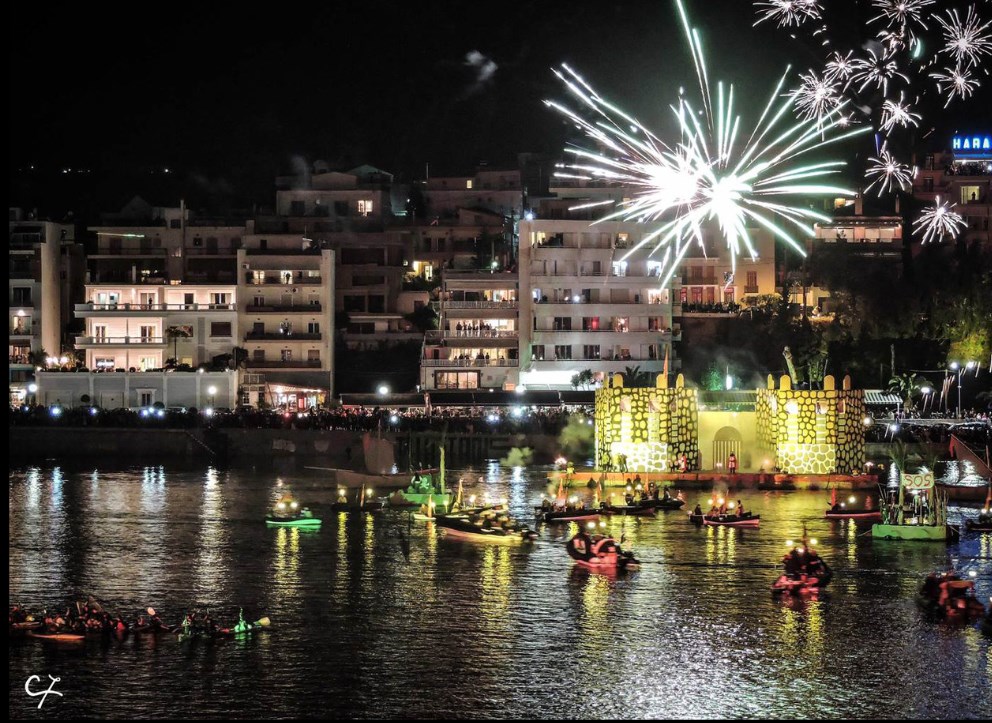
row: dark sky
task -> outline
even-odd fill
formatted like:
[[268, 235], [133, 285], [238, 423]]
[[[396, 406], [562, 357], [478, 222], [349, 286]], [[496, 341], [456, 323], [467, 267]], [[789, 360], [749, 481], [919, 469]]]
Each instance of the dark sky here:
[[[68, 208], [113, 208], [137, 191], [160, 203], [177, 203], [179, 195], [207, 203], [272, 204], [274, 175], [291, 170], [295, 160], [322, 158], [341, 168], [368, 162], [409, 178], [421, 177], [429, 161], [432, 175], [469, 171], [482, 159], [495, 166], [514, 165], [516, 152], [559, 150], [568, 127], [540, 101], [565, 95], [549, 69], [565, 60], [602, 92], [654, 128], [664, 123], [679, 86], [694, 87], [694, 76], [672, 3], [667, 0], [479, 2], [397, 2], [336, 0], [331, 2], [266, 6], [263, 14], [249, 4], [209, 3], [158, 8], [76, 3], [53, 12], [45, 3], [15, 3], [11, 12], [11, 200], [55, 215]], [[695, 23], [701, 29], [713, 76], [736, 82], [739, 93], [752, 89], [762, 105], [786, 63], [808, 64], [807, 51], [769, 26], [751, 27], [754, 17], [750, 0], [686, 0]], [[57, 174], [64, 167], [90, 169], [90, 174]]]

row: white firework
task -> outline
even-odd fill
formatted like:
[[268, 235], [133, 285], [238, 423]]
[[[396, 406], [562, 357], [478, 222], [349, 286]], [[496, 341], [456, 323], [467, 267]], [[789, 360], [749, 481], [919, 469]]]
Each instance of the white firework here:
[[788, 93], [793, 99], [800, 116], [805, 119], [815, 119], [818, 123], [841, 103], [839, 83], [826, 77], [821, 78], [812, 70], [807, 73], [800, 75], [801, 83], [800, 87]]
[[910, 190], [917, 171], [916, 167], [911, 167], [896, 160], [883, 145], [879, 156], [870, 159], [866, 174], [866, 179], [873, 179], [871, 184], [864, 190], [869, 191], [878, 184], [879, 186], [878, 195], [881, 196], [894, 190]]
[[819, 0], [769, 0], [762, 2], [755, 2], [756, 9], [764, 7], [759, 18], [754, 24], [755, 26], [766, 20], [776, 20], [778, 27], [799, 26], [810, 20], [819, 19], [822, 13], [822, 8]]
[[918, 233], [923, 232], [922, 240], [923, 244], [933, 241], [943, 241], [945, 237], [955, 238], [967, 225], [962, 216], [953, 210], [955, 204], [941, 201], [941, 197], [937, 195], [934, 206], [925, 207], [914, 224], [914, 231]]
[[545, 103], [563, 114], [593, 141], [597, 149], [569, 148], [565, 151], [574, 157], [566, 175], [613, 181], [634, 188], [633, 193], [595, 223], [614, 220], [658, 222], [621, 260], [649, 244], [655, 252], [663, 250], [661, 284], [665, 286], [693, 243], [703, 244], [705, 227], [716, 227], [726, 243], [734, 269], [739, 253], [756, 254], [751, 235], [754, 227], [765, 229], [804, 256], [804, 247], [793, 235], [796, 229], [809, 238], [815, 235], [810, 223], [829, 219], [806, 202], [807, 197], [853, 195], [849, 189], [822, 183], [822, 178], [838, 173], [844, 162], [837, 160], [805, 161], [806, 155], [838, 141], [872, 129], [864, 128], [828, 136], [839, 124], [843, 103], [818, 123], [805, 119], [785, 127], [792, 100], [781, 96], [787, 74], [781, 78], [749, 137], [739, 137], [740, 119], [734, 112], [734, 87], [717, 84], [717, 102], [713, 103], [706, 67], [696, 31], [690, 28], [683, 4], [678, 0], [677, 6], [696, 67], [702, 98], [702, 116], [684, 96], [672, 109], [680, 127], [679, 142], [665, 142], [626, 113], [597, 94], [576, 72], [564, 65], [557, 74], [582, 109], [581, 113], [555, 101]]
[[907, 28], [912, 22], [923, 28], [927, 27], [923, 13], [924, 8], [935, 4], [935, 0], [871, 0], [875, 8], [881, 10], [880, 14], [870, 19], [869, 23], [884, 19], [890, 27]]
[[859, 92], [869, 85], [874, 85], [881, 90], [884, 96], [888, 96], [888, 86], [890, 82], [898, 78], [908, 83], [910, 78], [899, 70], [899, 66], [892, 53], [878, 53], [873, 47], [867, 50], [868, 57], [855, 59], [853, 63], [854, 70], [852, 74], [852, 80], [856, 83], [861, 83], [858, 87]]
[[888, 54], [893, 55], [903, 49], [906, 44], [905, 33], [901, 30], [890, 30], [886, 29], [879, 32], [877, 37], [879, 42], [884, 45]]
[[824, 75], [825, 79], [836, 80], [849, 81], [856, 67], [854, 65], [853, 52], [849, 51], [845, 54], [835, 51], [825, 65]]
[[988, 31], [992, 21], [982, 24], [973, 4], [968, 11], [963, 23], [957, 9], [952, 9], [947, 12], [948, 19], [937, 16], [938, 21], [942, 26], [945, 39], [945, 47], [939, 51], [953, 56], [959, 66], [963, 64], [968, 67], [978, 64], [980, 56], [992, 54], [992, 35]]
[[963, 100], [971, 96], [981, 83], [972, 77], [971, 72], [959, 66], [953, 69], [947, 68], [941, 73], [930, 73], [931, 77], [937, 81], [938, 92], [947, 93], [947, 99], [944, 107], [948, 107], [955, 97], [959, 97]]
[[914, 126], [918, 126], [921, 115], [911, 111], [912, 106], [903, 102], [904, 97], [901, 91], [898, 101], [888, 100], [888, 99], [883, 102], [880, 128], [887, 132], [891, 132], [895, 126], [905, 127]]

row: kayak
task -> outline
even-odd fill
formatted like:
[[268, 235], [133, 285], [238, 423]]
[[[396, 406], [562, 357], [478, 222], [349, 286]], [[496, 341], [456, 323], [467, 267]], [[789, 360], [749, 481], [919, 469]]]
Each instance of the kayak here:
[[758, 527], [760, 523], [760, 515], [753, 516], [749, 514], [742, 517], [735, 515], [700, 515], [690, 514], [689, 517], [692, 522], [699, 525], [718, 526], [747, 527]]
[[877, 510], [843, 510], [835, 512], [831, 510], [827, 510], [824, 515], [828, 519], [842, 519], [881, 520], [881, 511]]
[[323, 523], [321, 519], [313, 517], [287, 517], [283, 518], [277, 517], [269, 516], [265, 519], [268, 526], [287, 527], [318, 527]]
[[27, 636], [56, 642], [82, 642], [86, 639], [84, 634], [68, 633], [39, 633], [28, 629]]

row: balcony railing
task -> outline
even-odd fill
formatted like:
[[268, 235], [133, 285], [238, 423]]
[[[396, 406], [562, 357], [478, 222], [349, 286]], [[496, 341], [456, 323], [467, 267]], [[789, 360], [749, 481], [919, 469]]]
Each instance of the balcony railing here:
[[714, 285], [718, 282], [716, 276], [682, 276], [682, 285]]
[[615, 333], [668, 334], [672, 333], [672, 329], [642, 329], [618, 328], [608, 327], [597, 329], [535, 329], [534, 333], [558, 334], [563, 333], [585, 334], [590, 333]]
[[274, 304], [258, 305], [252, 304], [244, 307], [244, 311], [248, 313], [294, 312], [303, 313], [320, 313], [323, 306], [319, 303], [311, 304], [282, 305]]
[[9, 331], [9, 336], [28, 336], [32, 335], [32, 327], [29, 325], [25, 325], [20, 327], [11, 327]]
[[445, 301], [443, 303], [446, 309], [514, 309], [518, 308], [518, 301]]
[[166, 248], [156, 248], [148, 247], [144, 248], [126, 247], [112, 247], [100, 245], [94, 255], [99, 256], [141, 256], [162, 257], [166, 256], [167, 252]]
[[29, 299], [12, 299], [10, 303], [9, 308], [15, 308], [22, 309], [34, 308], [33, 300]]
[[106, 345], [129, 346], [152, 345], [162, 345], [166, 343], [166, 338], [159, 336], [139, 336], [110, 337], [106, 336], [97, 337], [91, 336], [80, 336], [76, 337], [76, 345]]
[[480, 359], [476, 358], [464, 359], [432, 359], [426, 358], [421, 360], [421, 365], [425, 367], [516, 367], [520, 364], [517, 359]]
[[27, 355], [9, 355], [9, 364], [20, 364], [22, 365], [31, 364], [30, 357]]
[[309, 276], [305, 277], [294, 277], [288, 280], [284, 277], [279, 277], [267, 276], [262, 279], [258, 279], [248, 274], [245, 283], [248, 285], [283, 285], [287, 286], [298, 285], [318, 285], [322, 283], [322, 278]]
[[262, 332], [248, 331], [244, 337], [248, 340], [261, 340], [266, 341], [270, 340], [279, 341], [316, 341], [321, 339], [321, 333], [281, 332]]
[[184, 253], [189, 256], [236, 256], [239, 249], [229, 246], [221, 247], [188, 247], [184, 249]]
[[75, 305], [75, 312], [121, 312], [126, 311], [130, 312], [183, 311], [237, 311], [236, 304], [195, 303], [191, 304], [164, 304], [154, 303], [150, 304], [132, 303], [84, 303]]
[[319, 369], [321, 365], [321, 360], [291, 360], [287, 361], [281, 360], [261, 360], [251, 359], [247, 361], [247, 368], [264, 369]]
[[756, 285], [753, 286], [749, 285], [745, 285], [743, 293], [748, 294], [755, 294], [759, 293], [759, 287]]
[[429, 341], [434, 341], [454, 339], [514, 339], [518, 338], [518, 332], [514, 330], [464, 330], [460, 331], [454, 330], [448, 330], [444, 331], [436, 330], [426, 331], [426, 339]]

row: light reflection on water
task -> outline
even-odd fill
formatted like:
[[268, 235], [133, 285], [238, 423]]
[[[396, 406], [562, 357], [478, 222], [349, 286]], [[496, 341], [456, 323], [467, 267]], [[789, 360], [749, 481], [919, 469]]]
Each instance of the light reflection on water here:
[[[754, 493], [741, 496], [763, 518], [760, 529], [695, 528], [678, 512], [651, 518], [609, 518], [604, 529], [627, 540], [644, 563], [639, 571], [617, 578], [574, 567], [561, 546], [577, 525], [545, 526], [534, 549], [467, 543], [446, 538], [433, 524], [410, 520], [406, 511], [362, 516], [325, 512], [323, 529], [265, 528], [263, 514], [281, 490], [273, 476], [211, 469], [186, 473], [157, 466], [124, 471], [12, 470], [10, 477], [9, 568], [10, 600], [37, 607], [64, 601], [71, 593], [91, 593], [131, 617], [149, 604], [176, 621], [188, 605], [233, 621], [242, 604], [248, 617], [271, 616], [273, 629], [254, 638], [180, 647], [170, 638], [87, 643], [81, 650], [58, 650], [27, 640], [9, 646], [10, 681], [57, 668], [72, 696], [44, 709], [47, 716], [123, 717], [133, 715], [264, 717], [321, 716], [757, 717], [766, 716], [989, 717], [989, 644], [975, 628], [952, 628], [924, 620], [913, 598], [926, 571], [951, 564], [976, 569], [980, 595], [987, 599], [992, 587], [992, 535], [968, 536], [957, 546], [871, 542], [864, 525], [824, 520], [824, 493]], [[774, 601], [768, 592], [787, 539], [799, 539], [804, 523], [837, 573], [830, 592], [818, 601]], [[486, 468], [451, 471], [467, 480], [466, 493], [508, 499], [515, 515], [526, 522], [546, 483], [542, 471]], [[336, 498], [336, 489], [313, 477], [286, 481], [317, 513]], [[11, 693], [10, 717], [36, 716], [35, 702]], [[184, 695], [161, 699], [161, 682], [184, 680]], [[405, 561], [399, 540], [410, 536], [410, 562]], [[687, 508], [708, 495], [689, 491]]]

